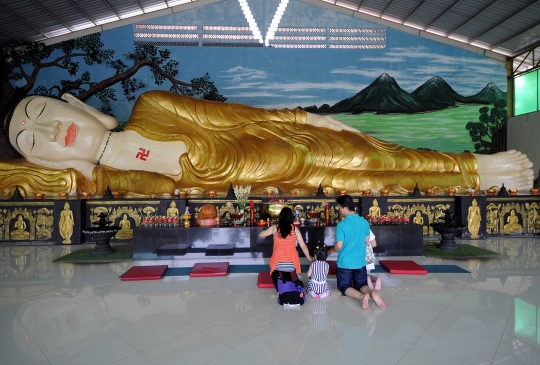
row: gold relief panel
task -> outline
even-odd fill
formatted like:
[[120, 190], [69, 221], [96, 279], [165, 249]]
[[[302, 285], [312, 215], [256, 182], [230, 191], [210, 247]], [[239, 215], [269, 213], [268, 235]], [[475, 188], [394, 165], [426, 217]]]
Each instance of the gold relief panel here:
[[36, 211], [30, 211], [26, 208], [15, 208], [5, 216], [5, 220], [6, 232], [5, 237], [11, 240], [35, 240], [36, 216], [35, 218]]
[[486, 207], [486, 230], [487, 234], [499, 234], [499, 228], [501, 225], [501, 219], [500, 211], [501, 213], [502, 204], [497, 204], [490, 202]]
[[510, 235], [513, 234], [520, 234], [524, 233], [523, 223], [526, 222], [527, 214], [528, 213], [522, 204], [515, 202], [504, 204], [503, 203], [500, 215], [500, 222], [501, 224], [500, 229], [501, 233]]
[[43, 208], [37, 209], [36, 218], [36, 239], [42, 241], [51, 239], [54, 227], [54, 222], [53, 209]]
[[[421, 225], [423, 228], [423, 235], [433, 235], [437, 234], [431, 226], [431, 223], [440, 219], [444, 218], [444, 211], [450, 208], [450, 204], [443, 204], [454, 200], [444, 199], [434, 199], [421, 204], [411, 204], [410, 200], [388, 199], [388, 203], [396, 203], [392, 205], [388, 205], [388, 215], [398, 217], [408, 217], [413, 224]], [[398, 203], [409, 203], [410, 204], [400, 204]]]
[[158, 211], [158, 207], [146, 206], [148, 207], [127, 206], [113, 207], [97, 206], [90, 209], [90, 220], [92, 225], [96, 225], [99, 219], [99, 214], [104, 213], [108, 214], [108, 219], [111, 225], [120, 227], [120, 229], [115, 236], [116, 239], [125, 240], [133, 238], [133, 228], [140, 227], [142, 220]]
[[527, 212], [527, 216], [526, 229], [527, 233], [536, 234], [540, 233], [540, 207], [537, 202], [535, 202], [530, 204], [528, 203], [525, 204], [525, 208]]

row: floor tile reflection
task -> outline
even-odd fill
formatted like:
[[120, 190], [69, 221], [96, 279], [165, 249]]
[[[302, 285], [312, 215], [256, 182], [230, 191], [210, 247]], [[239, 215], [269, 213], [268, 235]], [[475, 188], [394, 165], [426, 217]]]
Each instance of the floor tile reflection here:
[[[179, 260], [127, 262], [109, 264], [68, 266], [51, 263], [49, 275], [34, 275], [30, 272], [0, 278], [0, 361], [1, 365], [24, 364], [101, 364], [134, 365], [203, 364], [217, 365], [304, 364], [391, 365], [540, 364], [540, 254], [540, 238], [495, 238], [474, 242], [477, 246], [501, 253], [497, 259], [448, 260], [424, 257], [407, 257], [421, 264], [456, 265], [467, 270], [469, 274], [438, 273], [421, 276], [378, 273], [384, 283], [380, 294], [389, 306], [384, 311], [371, 303], [371, 312], [361, 310], [360, 301], [344, 297], [337, 291], [335, 277], [328, 278], [334, 292], [324, 300], [309, 299], [301, 308], [288, 308], [278, 305], [275, 290], [256, 288], [257, 274], [235, 274], [214, 278], [168, 277], [158, 281], [121, 282], [118, 277], [133, 265], [167, 264], [173, 267], [186, 267], [209, 259], [201, 255], [184, 257]], [[211, 261], [227, 260], [232, 264], [263, 264], [269, 261], [259, 256], [241, 255], [230, 258], [212, 258]], [[51, 258], [59, 256], [66, 247], [50, 246]], [[68, 247], [74, 250], [87, 246]]]

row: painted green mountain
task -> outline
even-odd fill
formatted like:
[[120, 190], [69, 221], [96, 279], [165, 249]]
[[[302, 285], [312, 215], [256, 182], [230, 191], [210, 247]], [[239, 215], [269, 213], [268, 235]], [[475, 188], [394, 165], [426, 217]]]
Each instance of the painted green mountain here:
[[392, 77], [384, 73], [367, 87], [352, 97], [343, 100], [330, 107], [329, 113], [345, 113], [358, 114], [366, 112], [381, 114], [396, 113], [403, 113], [408, 114], [439, 110], [454, 106], [458, 103], [467, 104], [490, 104], [502, 98], [506, 99], [506, 93], [497, 88], [493, 83], [489, 83], [480, 93], [467, 97], [461, 95], [454, 91], [450, 85], [441, 77], [433, 77], [411, 93], [402, 89]]

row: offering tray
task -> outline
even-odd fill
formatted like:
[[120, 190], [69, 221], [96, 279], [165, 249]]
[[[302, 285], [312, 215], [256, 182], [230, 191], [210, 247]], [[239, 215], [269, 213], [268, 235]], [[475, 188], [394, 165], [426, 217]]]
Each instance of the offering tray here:
[[307, 220], [307, 221], [309, 224], [316, 225], [319, 220], [318, 218], [310, 218], [308, 219]]

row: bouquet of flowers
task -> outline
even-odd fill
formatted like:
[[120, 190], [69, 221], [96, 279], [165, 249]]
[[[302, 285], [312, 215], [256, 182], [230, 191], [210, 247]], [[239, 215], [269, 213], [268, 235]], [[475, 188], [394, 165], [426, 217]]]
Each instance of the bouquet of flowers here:
[[237, 199], [239, 210], [244, 210], [248, 200], [251, 189], [251, 186], [245, 186], [247, 187], [239, 186], [241, 187], [235, 186], [234, 189], [234, 193]]

